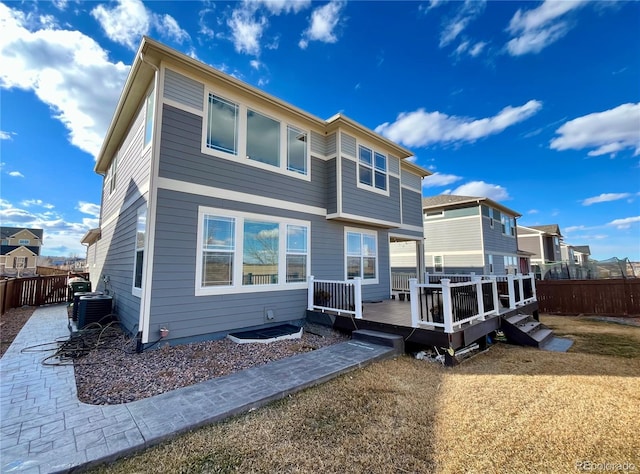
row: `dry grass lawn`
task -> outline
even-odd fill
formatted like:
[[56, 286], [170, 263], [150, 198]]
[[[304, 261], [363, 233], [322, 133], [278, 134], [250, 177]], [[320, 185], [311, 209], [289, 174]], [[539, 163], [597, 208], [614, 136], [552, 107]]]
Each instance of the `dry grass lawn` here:
[[[385, 473], [474, 473], [577, 472], [577, 461], [617, 464], [632, 463], [640, 473], [640, 435], [637, 428], [640, 409], [640, 328], [567, 317], [544, 317], [543, 321], [577, 341], [569, 353], [554, 353], [500, 344], [452, 369], [406, 356], [370, 366], [255, 411], [187, 434], [112, 465], [99, 468], [95, 472], [126, 473], [326, 472]], [[634, 344], [636, 348], [620, 352], [606, 346]], [[594, 347], [590, 343], [594, 340], [602, 342]]]

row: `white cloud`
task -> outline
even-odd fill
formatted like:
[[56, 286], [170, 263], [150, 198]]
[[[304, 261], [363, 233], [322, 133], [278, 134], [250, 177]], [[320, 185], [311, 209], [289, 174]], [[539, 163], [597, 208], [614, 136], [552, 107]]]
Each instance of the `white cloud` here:
[[17, 135], [16, 134], [15, 132], [9, 132], [0, 130], [0, 140], [12, 140], [13, 136]]
[[91, 14], [100, 24], [108, 38], [117, 43], [124, 45], [135, 51], [142, 37], [149, 32], [151, 21], [151, 14], [140, 0], [119, 0], [112, 9], [104, 5], [99, 5], [92, 10]]
[[0, 87], [4, 89], [17, 88], [34, 92], [39, 99], [50, 107], [54, 115], [69, 131], [69, 140], [74, 146], [95, 156], [99, 150], [129, 68], [121, 62], [111, 63], [107, 57], [107, 53], [91, 38], [80, 32], [48, 28], [32, 30], [28, 29], [28, 19], [22, 12], [11, 9], [0, 2], [0, 28], [4, 32], [0, 37], [0, 62], [3, 66], [0, 70]]
[[626, 218], [616, 219], [608, 223], [607, 224], [607, 225], [612, 226], [614, 226], [619, 229], [626, 229], [630, 228], [632, 224], [640, 222], [640, 216], [636, 216], [634, 217], [630, 217]]
[[7, 174], [13, 177], [17, 177], [24, 178], [24, 176], [21, 172], [17, 171], [10, 171], [12, 172], [8, 172]]
[[302, 38], [299, 43], [300, 49], [306, 49], [310, 41], [318, 41], [328, 43], [333, 43], [337, 42], [337, 37], [335, 31], [341, 19], [340, 15], [346, 3], [342, 1], [338, 1], [334, 0], [324, 6], [316, 8], [312, 13], [309, 26], [303, 33]]
[[77, 209], [82, 213], [90, 215], [97, 218], [100, 216], [100, 206], [96, 204], [82, 201], [79, 201]]
[[582, 203], [584, 206], [588, 206], [597, 203], [607, 202], [614, 201], [631, 197], [633, 195], [629, 193], [604, 193], [597, 196], [591, 197], [583, 200]]
[[311, 5], [311, 0], [246, 0], [245, 3], [264, 6], [271, 14], [276, 15], [291, 13], [297, 13], [307, 8]]
[[267, 21], [265, 17], [255, 18], [252, 11], [242, 8], [233, 11], [231, 18], [227, 22], [232, 34], [235, 50], [239, 53], [243, 53], [258, 56], [261, 50], [260, 41], [264, 30], [267, 25]]
[[435, 143], [471, 142], [484, 137], [498, 133], [515, 124], [527, 119], [539, 111], [542, 106], [541, 101], [531, 100], [525, 104], [517, 107], [507, 106], [496, 115], [492, 117], [480, 119], [471, 119], [464, 117], [452, 116], [439, 112], [427, 112], [422, 108], [412, 112], [404, 112], [399, 114], [395, 122], [391, 123], [387, 122], [376, 127], [375, 131], [394, 141], [409, 147], [420, 147]]
[[486, 2], [483, 0], [466, 0], [459, 9], [453, 19], [446, 24], [440, 36], [440, 41], [439, 46], [442, 47], [446, 46], [456, 39], [468, 25], [482, 13], [485, 7]]
[[580, 225], [576, 226], [568, 226], [563, 229], [563, 233], [566, 235], [568, 235], [570, 233], [577, 231], [582, 231], [587, 230], [587, 227], [583, 225]]
[[516, 56], [532, 53], [537, 53], [562, 37], [568, 32], [572, 25], [568, 22], [559, 20], [569, 12], [585, 5], [585, 0], [560, 1], [554, 0], [545, 0], [541, 5], [531, 10], [525, 11], [519, 9], [511, 19], [508, 30], [513, 37], [507, 44], [507, 50], [511, 55]]
[[149, 33], [152, 27], [161, 35], [180, 44], [190, 39], [189, 34], [181, 28], [175, 18], [167, 14], [159, 15], [146, 8], [141, 0], [118, 0], [112, 8], [100, 4], [92, 10], [91, 14], [99, 23], [107, 37], [111, 40], [132, 50], [136, 50], [143, 36]]
[[486, 197], [495, 201], [502, 201], [511, 199], [506, 189], [500, 185], [490, 184], [483, 181], [473, 181], [464, 184], [452, 191], [446, 193], [448, 194], [479, 197]]
[[45, 202], [39, 199], [33, 199], [29, 200], [21, 201], [21, 205], [25, 207], [29, 207], [34, 206], [41, 207], [47, 209], [53, 209], [55, 206], [51, 204]]
[[257, 70], [259, 70], [262, 64], [260, 61], [256, 60], [251, 60], [250, 63], [251, 67], [252, 67]]
[[469, 54], [473, 57], [477, 57], [484, 49], [487, 44], [488, 43], [484, 42], [480, 41], [481, 42], [478, 42], [469, 50]]
[[572, 120], [559, 127], [556, 131], [560, 136], [553, 139], [550, 144], [550, 148], [558, 150], [596, 148], [588, 153], [589, 156], [598, 156], [606, 154], [615, 155], [617, 152], [633, 148], [635, 157], [640, 154], [640, 103], [627, 103], [606, 111], [589, 114]]
[[462, 177], [451, 174], [444, 174], [437, 172], [423, 179], [423, 187], [432, 187], [445, 186], [453, 183], [458, 181], [462, 179]]
[[535, 209], [531, 209], [526, 213], [531, 215], [538, 214], [539, 212], [539, 210]]

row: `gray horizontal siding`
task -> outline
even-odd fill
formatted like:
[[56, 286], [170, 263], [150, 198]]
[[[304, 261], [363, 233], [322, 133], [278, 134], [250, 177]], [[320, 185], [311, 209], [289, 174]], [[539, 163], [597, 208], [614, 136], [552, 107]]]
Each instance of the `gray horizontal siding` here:
[[480, 230], [479, 218], [468, 218], [470, 219], [448, 220], [433, 220], [429, 219], [425, 221], [425, 251], [430, 253], [437, 252], [482, 250]]
[[326, 140], [324, 136], [316, 132], [311, 131], [310, 136], [310, 147], [312, 155], [321, 156], [321, 157], [327, 155], [326, 148]]
[[420, 192], [414, 192], [408, 189], [404, 188], [402, 190], [402, 221], [404, 225], [418, 226], [418, 227], [422, 226], [423, 219], [422, 208], [422, 196]]
[[392, 155], [388, 155], [388, 166], [389, 172], [398, 175], [400, 175], [400, 160], [396, 157]]
[[122, 210], [123, 203], [140, 195], [139, 188], [149, 182], [151, 153], [149, 148], [146, 153], [142, 155], [144, 145], [143, 141], [144, 115], [142, 109], [140, 109], [119, 150], [117, 169], [116, 187], [112, 194], [106, 181], [103, 187], [103, 195], [101, 213], [103, 220]]
[[332, 133], [326, 137], [326, 156], [331, 156], [336, 154], [337, 152], [337, 135], [336, 133]]
[[199, 110], [203, 110], [204, 84], [184, 76], [170, 69], [166, 69], [164, 80], [164, 97], [175, 101], [182, 104]]
[[409, 187], [415, 190], [421, 191], [421, 177], [407, 170], [402, 169], [401, 179], [402, 185]]
[[320, 207], [326, 207], [326, 192], [325, 161], [311, 157], [311, 182], [289, 176], [276, 172], [272, 172], [246, 164], [201, 153], [200, 148], [202, 124], [202, 118], [170, 106], [164, 105], [163, 130], [161, 138], [159, 176], [217, 188], [224, 189]]
[[400, 224], [401, 217], [400, 214], [400, 190], [399, 179], [389, 175], [389, 197], [357, 187], [356, 164], [354, 161], [347, 159], [342, 159], [342, 211], [346, 213], [374, 219], [378, 219], [392, 222]]
[[490, 225], [490, 218], [482, 216], [482, 221], [484, 237], [484, 246], [486, 252], [499, 252], [511, 254], [516, 254], [518, 247], [517, 239], [513, 236], [508, 236], [502, 233], [502, 226], [499, 221], [495, 221], [492, 229]]
[[336, 168], [337, 160], [334, 158], [326, 162], [326, 181], [327, 189], [326, 187], [327, 195], [327, 214], [337, 213], [337, 173]]
[[[443, 258], [443, 273], [469, 273], [474, 272], [477, 274], [482, 274], [486, 273], [483, 266], [483, 258], [481, 253], [469, 255], [448, 255], [445, 253], [439, 253]], [[432, 274], [435, 270], [433, 266], [433, 255], [429, 254], [426, 258], [425, 265], [426, 271]]]
[[[201, 335], [232, 331], [237, 329], [262, 325], [266, 322], [264, 316], [265, 309], [274, 310], [276, 321], [292, 321], [304, 317], [307, 298], [306, 290], [294, 290], [224, 295], [195, 296], [197, 248], [198, 206], [207, 206], [281, 217], [309, 220], [311, 224], [311, 272], [316, 278], [342, 280], [344, 276], [344, 225], [316, 216], [176, 192], [159, 189], [158, 194], [150, 325], [151, 334], [155, 334], [161, 325], [169, 326], [172, 338], [194, 338]], [[380, 298], [389, 293], [387, 233], [379, 232], [379, 252], [381, 281], [380, 285], [367, 285], [363, 292], [364, 297], [371, 299]]]
[[354, 137], [342, 132], [341, 135], [341, 153], [354, 157], [356, 157], [356, 141], [355, 137]]

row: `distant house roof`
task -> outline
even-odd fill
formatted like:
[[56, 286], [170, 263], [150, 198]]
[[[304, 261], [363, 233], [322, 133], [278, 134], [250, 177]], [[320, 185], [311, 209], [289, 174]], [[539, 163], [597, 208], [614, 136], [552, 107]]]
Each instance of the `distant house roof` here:
[[458, 195], [445, 194], [426, 198], [423, 198], [422, 203], [423, 209], [439, 209], [461, 207], [465, 204], [478, 204], [485, 203], [502, 211], [519, 218], [521, 214], [489, 198], [485, 197], [464, 196]]
[[590, 251], [590, 247], [588, 245], [585, 245], [581, 246], [573, 246], [574, 251], [580, 252], [580, 253], [588, 255], [591, 255]]
[[40, 240], [42, 241], [43, 237], [43, 229], [38, 229], [22, 227], [8, 227], [2, 226], [0, 229], [0, 234], [2, 239], [7, 239], [12, 237], [19, 232], [23, 230], [26, 230], [30, 232]]
[[529, 226], [528, 225], [529, 228], [534, 229], [547, 234], [553, 235], [562, 236], [560, 229], [558, 224], [549, 224], [551, 225]]

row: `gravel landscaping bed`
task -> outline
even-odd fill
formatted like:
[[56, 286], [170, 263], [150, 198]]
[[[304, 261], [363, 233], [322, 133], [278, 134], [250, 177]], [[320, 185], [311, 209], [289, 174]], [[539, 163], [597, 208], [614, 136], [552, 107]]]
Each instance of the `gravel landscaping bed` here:
[[86, 338], [91, 351], [77, 343], [73, 357], [79, 399], [85, 403], [102, 405], [124, 403], [146, 398], [176, 389], [298, 354], [314, 350], [347, 340], [346, 336], [334, 331], [329, 331], [322, 336], [305, 332], [300, 339], [263, 343], [237, 344], [227, 339], [150, 349], [142, 353], [135, 353], [135, 341], [126, 338], [117, 327], [113, 326], [104, 330], [100, 329], [91, 337]]

